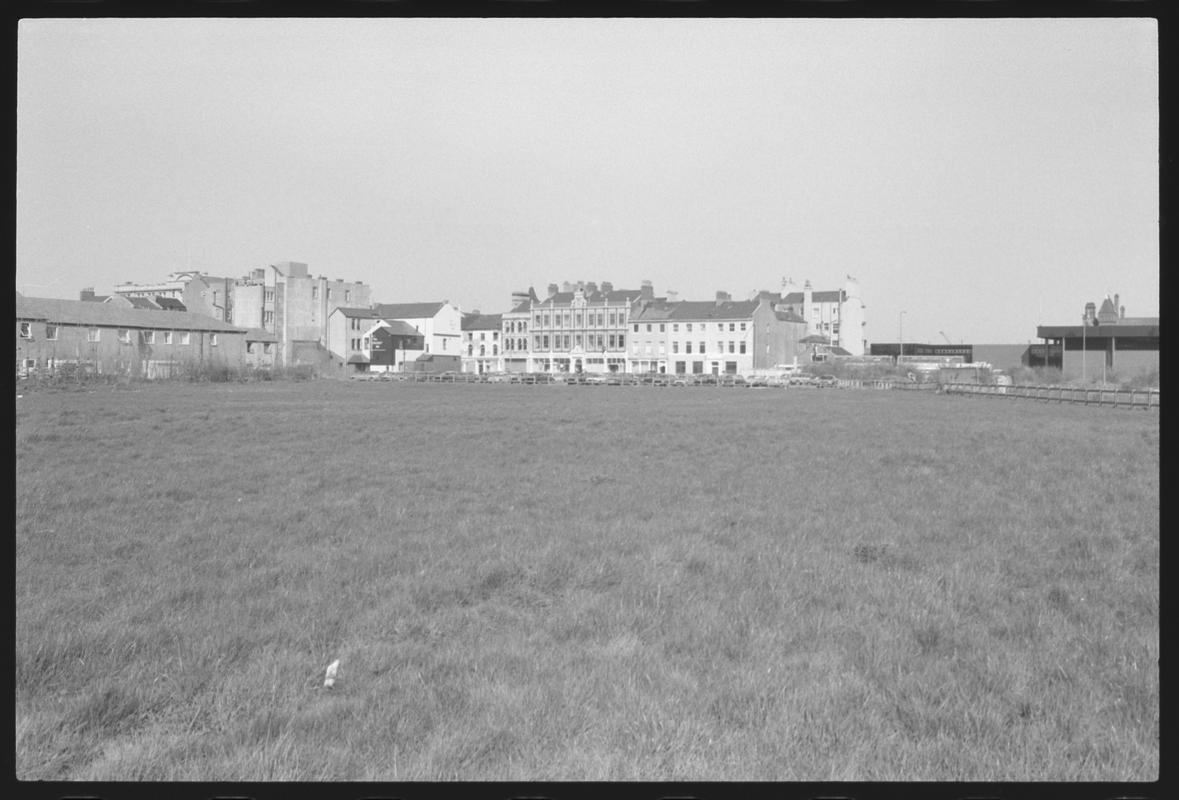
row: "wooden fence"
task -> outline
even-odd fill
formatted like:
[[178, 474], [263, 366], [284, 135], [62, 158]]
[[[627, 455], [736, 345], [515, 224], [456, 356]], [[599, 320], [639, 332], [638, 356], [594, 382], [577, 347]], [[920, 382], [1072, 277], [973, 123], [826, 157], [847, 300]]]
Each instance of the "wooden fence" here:
[[959, 383], [941, 384], [941, 390], [947, 394], [981, 395], [991, 397], [1018, 398], [1054, 402], [1143, 409], [1141, 410], [1160, 409], [1160, 392], [1156, 389], [1133, 389], [1024, 385], [1007, 386]]

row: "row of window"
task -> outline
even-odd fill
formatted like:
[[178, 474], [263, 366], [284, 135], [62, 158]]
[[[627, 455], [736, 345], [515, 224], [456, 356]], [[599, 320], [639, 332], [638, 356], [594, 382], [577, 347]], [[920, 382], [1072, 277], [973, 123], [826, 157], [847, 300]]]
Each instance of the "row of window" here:
[[[706, 350], [706, 342], [702, 341], [697, 342], [698, 349], [694, 351], [701, 354], [708, 352], [738, 354], [747, 354], [747, 344], [745, 340], [735, 341], [727, 341], [727, 350], [725, 341], [716, 341], [716, 347], [711, 351]], [[648, 342], [641, 346], [639, 342], [632, 342], [632, 352], [636, 354], [643, 352], [647, 354], [652, 354], [652, 344]], [[693, 342], [687, 340], [683, 345], [683, 353], [688, 354], [694, 353]], [[681, 353], [681, 343], [674, 340], [671, 344], [671, 353], [676, 354]], [[658, 354], [662, 355], [666, 353], [664, 342], [657, 342]]]
[[[483, 356], [487, 355], [486, 349], [486, 345], [482, 344], [479, 347], [479, 356]], [[498, 345], [494, 344], [491, 347], [491, 356], [498, 356]], [[470, 356], [474, 356], [474, 345], [469, 343], [467, 355]]]
[[[312, 286], [312, 299], [315, 300], [319, 298], [319, 289], [318, 285], [314, 284]], [[326, 299], [330, 301], [333, 297], [333, 289], [329, 286], [326, 290]], [[350, 290], [344, 290], [344, 301], [348, 303], [351, 299], [351, 295]]]
[[[738, 330], [743, 332], [747, 330], [747, 323], [722, 322], [716, 324], [715, 330], [723, 333], [726, 329], [726, 324], [728, 332], [735, 332]], [[708, 323], [701, 322], [696, 324], [698, 332], [706, 332]], [[680, 323], [671, 323], [671, 329], [673, 333], [678, 333], [680, 329]], [[694, 328], [694, 323], [684, 323], [686, 332], [693, 332]], [[646, 332], [653, 332], [655, 323], [645, 323]], [[666, 323], [658, 323], [658, 332], [666, 332]], [[640, 323], [633, 324], [633, 332], [637, 333], [640, 332]]]
[[534, 327], [547, 328], [607, 327], [624, 326], [625, 322], [626, 312], [620, 311], [562, 311], [537, 313], [533, 319]]
[[[568, 350], [576, 348], [583, 348], [589, 350], [625, 350], [625, 336], [621, 334], [563, 334], [553, 335], [541, 334], [534, 336], [534, 348], [539, 351], [556, 350]], [[526, 349], [526, 340], [521, 340], [521, 349]]]
[[[158, 339], [164, 344], [172, 344], [189, 345], [191, 341], [191, 333], [187, 331], [179, 332], [178, 336], [174, 331], [161, 331], [147, 330], [140, 332], [140, 341], [145, 344], [156, 344]], [[87, 342], [101, 342], [101, 328], [92, 327], [87, 329]], [[59, 326], [53, 325], [46, 325], [46, 340], [55, 341], [59, 339]], [[119, 342], [128, 344], [132, 342], [131, 329], [117, 329], [117, 337]], [[32, 339], [31, 322], [20, 322], [20, 338]], [[217, 333], [210, 333], [210, 344], [216, 346], [218, 342]], [[157, 338], [157, 333], [162, 334]]]

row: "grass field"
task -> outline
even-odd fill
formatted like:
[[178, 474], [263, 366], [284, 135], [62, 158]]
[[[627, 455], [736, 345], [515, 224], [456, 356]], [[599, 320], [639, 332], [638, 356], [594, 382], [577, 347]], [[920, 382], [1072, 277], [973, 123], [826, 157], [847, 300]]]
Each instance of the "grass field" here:
[[[180, 385], [27, 394], [16, 401], [16, 766], [19, 779], [90, 780], [1154, 780], [1159, 772], [1159, 423], [1157, 413], [874, 391], [323, 383]], [[324, 668], [341, 659], [336, 689], [323, 689]]]

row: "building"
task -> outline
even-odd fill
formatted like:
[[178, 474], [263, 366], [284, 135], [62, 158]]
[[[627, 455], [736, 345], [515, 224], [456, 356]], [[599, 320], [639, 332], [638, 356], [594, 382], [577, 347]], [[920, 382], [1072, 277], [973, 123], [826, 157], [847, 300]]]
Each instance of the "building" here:
[[16, 302], [17, 331], [16, 351], [18, 374], [44, 373], [57, 374], [70, 370], [107, 375], [123, 375], [148, 378], [171, 377], [202, 367], [225, 367], [237, 369], [246, 365], [246, 331], [202, 314], [130, 307], [115, 303], [25, 297], [17, 293]]
[[462, 312], [458, 306], [450, 304], [448, 300], [439, 300], [433, 303], [378, 303], [372, 307], [378, 319], [394, 320], [398, 318], [423, 336], [422, 356], [441, 356], [442, 358], [428, 360], [436, 365], [447, 365], [453, 357], [454, 362], [442, 369], [458, 371], [462, 365]]
[[[139, 284], [126, 282], [115, 287], [111, 297], [130, 299], [140, 298], [157, 303], [159, 298], [165, 298], [182, 303], [186, 310], [227, 322], [233, 323], [230, 300], [232, 280], [212, 276], [202, 271], [189, 271], [172, 272], [164, 282]], [[82, 300], [97, 300], [91, 288], [82, 291]]]
[[[281, 262], [272, 265], [263, 273], [262, 296], [263, 328], [276, 334], [281, 365], [310, 364], [324, 366], [330, 362], [328, 355], [328, 318], [334, 310], [341, 307], [368, 307], [371, 301], [371, 288], [361, 282], [351, 282], [310, 275], [307, 264], [298, 262]], [[273, 303], [272, 316], [265, 314], [271, 310], [269, 303]]]
[[639, 290], [618, 290], [609, 282], [581, 282], [549, 285], [546, 298], [542, 300], [531, 298], [503, 316], [505, 363], [518, 366], [521, 371], [591, 373], [626, 372], [627, 358], [628, 320], [631, 304], [640, 299], [655, 300], [651, 281], [643, 281]]
[[480, 374], [504, 371], [502, 354], [500, 350], [501, 336], [502, 314], [484, 314], [472, 313], [463, 315], [461, 322], [462, 338], [462, 372]]
[[683, 374], [744, 374], [761, 369], [770, 369], [783, 364], [797, 364], [808, 352], [805, 342], [807, 323], [799, 314], [781, 308], [780, 295], [762, 291], [752, 300], [734, 301], [727, 292], [718, 292], [714, 301], [670, 301], [665, 298], [637, 301], [632, 307], [629, 319], [629, 371]]
[[779, 309], [799, 315], [807, 322], [807, 335], [823, 336], [830, 345], [838, 347], [850, 355], [859, 356], [866, 354], [867, 344], [864, 332], [866, 321], [858, 281], [848, 274], [843, 288], [834, 290], [813, 291], [809, 279], [805, 282], [802, 291], [796, 291], [792, 280], [788, 278], [783, 281]]
[[374, 371], [457, 371], [461, 368], [462, 316], [459, 309], [445, 301], [431, 303], [378, 304], [370, 308], [352, 307], [336, 307], [329, 315], [326, 333], [326, 349], [336, 372], [341, 374]]
[[1125, 307], [1119, 304], [1119, 296], [1115, 294], [1112, 299], [1107, 295], [1099, 309], [1094, 302], [1087, 303], [1077, 324], [1063, 325], [1042, 325], [1037, 327], [1037, 337], [1041, 340], [1048, 366], [1059, 366], [1065, 379], [1103, 380], [1115, 371], [1122, 378], [1159, 370], [1160, 346], [1159, 317], [1125, 317]]

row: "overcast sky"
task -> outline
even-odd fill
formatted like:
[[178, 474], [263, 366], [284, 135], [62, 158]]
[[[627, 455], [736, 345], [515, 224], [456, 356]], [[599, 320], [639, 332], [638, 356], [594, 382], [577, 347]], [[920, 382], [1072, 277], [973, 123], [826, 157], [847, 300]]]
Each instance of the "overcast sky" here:
[[23, 21], [18, 36], [17, 287], [29, 296], [74, 297], [84, 285], [106, 294], [120, 281], [153, 282], [180, 268], [233, 277], [277, 261], [305, 261], [313, 274], [370, 283], [377, 303], [450, 299], [466, 310], [507, 311], [512, 291], [574, 280], [612, 281], [618, 288], [637, 288], [643, 278], [688, 300], [780, 288], [784, 277], [834, 290], [851, 274], [862, 286], [869, 341], [896, 341], [901, 310], [906, 341], [1022, 342], [1035, 337], [1035, 324], [1078, 322], [1085, 302], [1118, 292], [1129, 316], [1158, 315], [1158, 51], [1156, 23], [1150, 19], [966, 20], [534, 20], [87, 19]]

